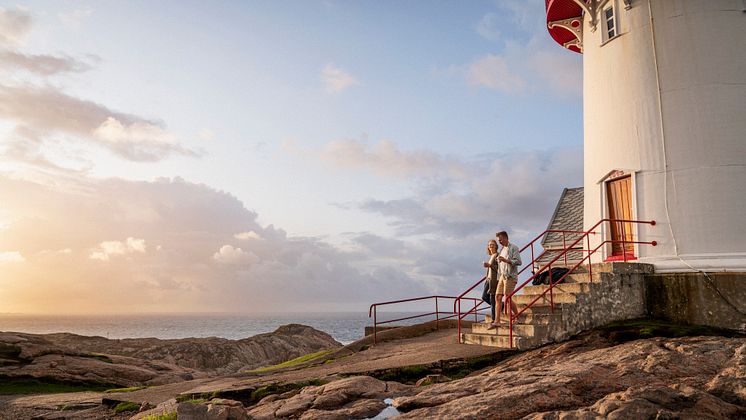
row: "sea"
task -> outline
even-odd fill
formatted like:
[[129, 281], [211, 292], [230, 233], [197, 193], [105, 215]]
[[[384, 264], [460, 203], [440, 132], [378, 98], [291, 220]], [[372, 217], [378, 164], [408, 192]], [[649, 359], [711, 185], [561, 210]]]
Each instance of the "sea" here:
[[[88, 336], [99, 336], [111, 339], [134, 338], [152, 338], [167, 339], [217, 337], [229, 339], [241, 339], [264, 333], [274, 332], [280, 326], [293, 323], [306, 325], [330, 334], [334, 339], [343, 344], [348, 344], [364, 337], [364, 327], [374, 323], [367, 313], [355, 312], [310, 312], [306, 313], [219, 314], [147, 314], [125, 315], [56, 315], [0, 314], [0, 331], [8, 331], [40, 334], [64, 332]], [[384, 314], [378, 313], [378, 321], [392, 320], [417, 315], [416, 313], [398, 312], [390, 312]], [[409, 325], [429, 321], [432, 317], [421, 317], [384, 325]]]

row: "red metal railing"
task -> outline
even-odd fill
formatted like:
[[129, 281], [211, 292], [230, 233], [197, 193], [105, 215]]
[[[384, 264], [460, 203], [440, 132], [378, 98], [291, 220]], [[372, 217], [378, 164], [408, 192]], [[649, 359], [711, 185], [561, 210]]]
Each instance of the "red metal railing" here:
[[[518, 318], [522, 314], [539, 300], [544, 298], [548, 292], [550, 296], [550, 309], [554, 311], [553, 292], [554, 286], [564, 281], [564, 279], [587, 260], [588, 262], [588, 269], [589, 281], [593, 282], [592, 271], [592, 256], [602, 247], [607, 244], [622, 243], [623, 262], [628, 261], [628, 255], [626, 251], [627, 244], [649, 245], [656, 246], [657, 241], [641, 241], [627, 240], [624, 230], [624, 224], [648, 224], [652, 226], [657, 225], [654, 220], [648, 221], [609, 219], [602, 219], [573, 242], [569, 247], [565, 246], [561, 253], [554, 257], [546, 264], [538, 270], [506, 296], [505, 305], [506, 310], [509, 314], [509, 334], [510, 346], [513, 347], [513, 324]], [[549, 273], [549, 287], [527, 304], [515, 314], [509, 313], [512, 312], [511, 306], [512, 298], [515, 295], [541, 273], [547, 269]], [[587, 248], [582, 250], [583, 254], [588, 253], [583, 258], [570, 268], [556, 280], [552, 278], [551, 265], [564, 256], [567, 262], [566, 256], [569, 251], [576, 250], [575, 246], [582, 242], [586, 238]], [[590, 235], [595, 233], [595, 229], [605, 222], [614, 223], [620, 223], [622, 230], [621, 240], [605, 240], [601, 242], [593, 249], [591, 249], [590, 240]], [[530, 264], [533, 265], [534, 261]]]
[[[531, 263], [523, 266], [518, 272], [518, 277], [526, 270], [531, 267], [545, 255], [551, 252], [558, 252], [555, 250], [543, 250], [541, 254], [537, 257], [535, 255], [535, 244], [546, 235], [552, 233], [561, 233], [563, 241], [563, 251], [568, 249], [566, 245], [566, 237], [568, 234], [575, 235], [584, 235], [586, 231], [563, 230], [547, 229], [538, 235], [527, 244], [518, 250], [522, 253], [530, 247], [531, 257]], [[475, 283], [455, 299], [453, 312], [458, 316], [457, 321], [457, 330], [460, 343], [461, 341], [461, 326], [460, 321], [474, 312], [476, 318], [476, 313], [482, 306], [473, 308], [465, 312], [461, 312], [461, 299], [472, 299], [474, 298], [465, 297], [484, 281], [487, 277], [483, 277], [481, 280]], [[567, 256], [565, 253], [564, 258], [567, 266]], [[536, 271], [532, 274], [537, 275], [541, 271]], [[569, 251], [578, 251], [578, 249], [573, 248]]]
[[[377, 344], [377, 336], [378, 326], [385, 324], [435, 315], [436, 329], [440, 326], [438, 321], [455, 317], [454, 313], [449, 311], [447, 312], [439, 310], [439, 299], [457, 299], [453, 296], [449, 296], [433, 295], [434, 296], [429, 296], [391, 301], [374, 303], [370, 305], [369, 312], [369, 318], [373, 316], [373, 328], [374, 344]], [[429, 298], [434, 300], [435, 311], [383, 321], [378, 321], [377, 316], [378, 318], [377, 310], [379, 306], [384, 306], [404, 303], [418, 301], [428, 300]], [[477, 301], [481, 302], [481, 299], [473, 298], [466, 298], [474, 301], [475, 307], [478, 306]], [[441, 315], [446, 315], [448, 316], [441, 317]], [[476, 312], [475, 314], [475, 321], [476, 319]]]

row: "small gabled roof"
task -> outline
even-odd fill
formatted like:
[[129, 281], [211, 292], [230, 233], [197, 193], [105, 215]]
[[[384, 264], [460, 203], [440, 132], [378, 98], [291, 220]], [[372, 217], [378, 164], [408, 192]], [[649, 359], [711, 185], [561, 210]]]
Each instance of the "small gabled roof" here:
[[[547, 227], [548, 230], [564, 230], [583, 231], [583, 225], [584, 201], [583, 187], [578, 187], [574, 188], [565, 188], [563, 191]], [[543, 237], [541, 244], [544, 249], [562, 247], [562, 234], [550, 232]], [[566, 240], [576, 239], [581, 235], [567, 235]]]

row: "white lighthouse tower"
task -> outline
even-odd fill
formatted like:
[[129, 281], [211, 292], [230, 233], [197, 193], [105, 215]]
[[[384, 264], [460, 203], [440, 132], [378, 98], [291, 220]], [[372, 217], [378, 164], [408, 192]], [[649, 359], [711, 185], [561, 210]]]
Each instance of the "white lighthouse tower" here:
[[[572, 51], [583, 54], [584, 140], [584, 225], [587, 230], [602, 218], [656, 220], [656, 225], [624, 225], [627, 239], [655, 240], [659, 246], [609, 247], [603, 250], [605, 259], [625, 252], [640, 261], [654, 264], [657, 272], [716, 271], [746, 272], [746, 0], [546, 0], [547, 24], [550, 35], [559, 43]], [[608, 228], [604, 233], [605, 238], [621, 235], [620, 229]]]

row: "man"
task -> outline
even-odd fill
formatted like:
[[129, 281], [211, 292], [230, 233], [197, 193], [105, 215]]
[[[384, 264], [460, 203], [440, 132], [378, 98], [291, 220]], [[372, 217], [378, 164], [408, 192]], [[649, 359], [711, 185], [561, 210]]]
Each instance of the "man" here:
[[[496, 302], [502, 302], [503, 297], [509, 295], [516, 288], [518, 268], [522, 263], [519, 250], [517, 246], [509, 242], [509, 237], [506, 231], [501, 231], [496, 234], [499, 243], [502, 247], [498, 257], [498, 267], [499, 277], [496, 294]], [[497, 312], [494, 324], [496, 328], [500, 323], [500, 317], [502, 310]], [[517, 308], [514, 302], [510, 301], [510, 307], [513, 313], [517, 313]], [[504, 309], [507, 312], [507, 301]]]

